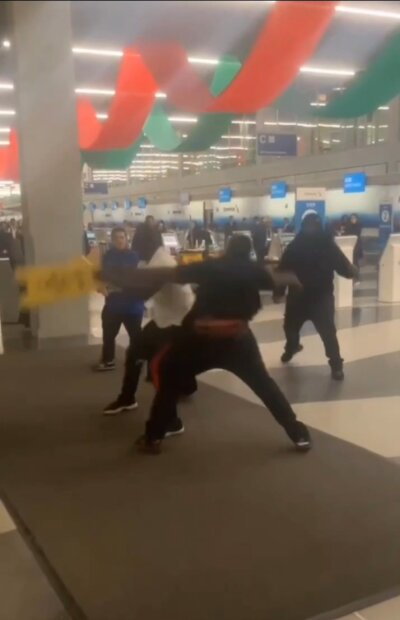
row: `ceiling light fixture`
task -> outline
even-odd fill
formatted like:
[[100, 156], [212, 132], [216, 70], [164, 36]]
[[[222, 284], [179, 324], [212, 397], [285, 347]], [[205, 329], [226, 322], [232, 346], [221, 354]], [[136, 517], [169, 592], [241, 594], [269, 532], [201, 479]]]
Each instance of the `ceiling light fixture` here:
[[13, 116], [16, 114], [15, 110], [11, 109], [0, 109], [0, 116]]
[[0, 146], [9, 146], [10, 142], [7, 140], [0, 140]]
[[0, 133], [8, 133], [12, 130], [11, 129], [10, 127], [0, 127]]
[[256, 125], [256, 121], [254, 120], [232, 120], [232, 124], [245, 125]]
[[107, 96], [111, 96], [115, 95], [115, 90], [111, 89], [107, 89], [90, 87], [79, 87], [75, 89], [75, 93], [78, 94], [98, 95]]
[[7, 39], [6, 39], [2, 41], [2, 46], [3, 48], [7, 48], [7, 49], [11, 47], [11, 42]]
[[362, 7], [358, 7], [343, 5], [337, 5], [335, 10], [338, 13], [357, 15], [363, 15], [361, 16], [384, 18], [391, 19], [400, 20], [400, 13], [391, 11], [372, 9]]
[[325, 107], [326, 105], [326, 103], [320, 102], [312, 102], [311, 101], [310, 106], [315, 107]]
[[355, 69], [328, 68], [308, 66], [304, 66], [300, 68], [300, 73], [305, 73], [322, 75], [331, 76], [355, 76]]
[[12, 83], [8, 83], [5, 82], [1, 83], [0, 84], [0, 90], [12, 90], [14, 89], [14, 85]]
[[96, 115], [97, 119], [102, 120], [104, 120], [108, 118], [108, 114], [106, 113], [96, 113]]
[[183, 123], [197, 123], [198, 119], [197, 117], [176, 116], [171, 116], [167, 118], [170, 122]]
[[254, 136], [243, 136], [239, 134], [240, 135], [222, 135], [221, 138], [224, 139], [233, 139], [252, 140], [256, 140], [256, 137]]

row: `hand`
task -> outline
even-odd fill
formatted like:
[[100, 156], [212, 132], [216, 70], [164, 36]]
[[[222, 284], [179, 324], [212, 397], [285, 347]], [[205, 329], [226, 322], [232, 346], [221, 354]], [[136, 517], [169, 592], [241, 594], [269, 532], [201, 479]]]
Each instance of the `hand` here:
[[300, 290], [303, 288], [301, 283], [297, 277], [293, 272], [273, 271], [271, 275], [274, 282], [276, 288], [283, 288], [288, 287]]

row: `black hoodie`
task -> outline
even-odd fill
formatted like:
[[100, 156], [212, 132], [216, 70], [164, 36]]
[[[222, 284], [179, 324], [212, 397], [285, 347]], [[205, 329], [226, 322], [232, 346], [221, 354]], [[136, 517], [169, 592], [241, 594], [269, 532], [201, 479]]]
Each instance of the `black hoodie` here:
[[316, 232], [299, 232], [293, 241], [287, 246], [280, 263], [280, 270], [294, 271], [303, 286], [303, 295], [318, 297], [333, 293], [333, 281], [335, 272], [344, 277], [350, 279], [354, 276], [354, 268], [334, 241], [331, 235], [321, 230]]

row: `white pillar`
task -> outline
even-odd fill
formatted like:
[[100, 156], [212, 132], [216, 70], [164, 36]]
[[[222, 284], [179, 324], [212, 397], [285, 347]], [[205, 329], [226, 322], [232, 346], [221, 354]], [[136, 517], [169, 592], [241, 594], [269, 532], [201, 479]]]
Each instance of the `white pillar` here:
[[[13, 1], [9, 3], [12, 29], [11, 38], [11, 51], [13, 55], [17, 119], [20, 147], [22, 204], [27, 252], [27, 261], [31, 264], [52, 264], [74, 258], [82, 253], [83, 231], [80, 156], [79, 152], [72, 52], [70, 1]], [[42, 308], [33, 322], [33, 331], [40, 341], [67, 339], [81, 342], [87, 339], [89, 328], [88, 304], [86, 299]]]

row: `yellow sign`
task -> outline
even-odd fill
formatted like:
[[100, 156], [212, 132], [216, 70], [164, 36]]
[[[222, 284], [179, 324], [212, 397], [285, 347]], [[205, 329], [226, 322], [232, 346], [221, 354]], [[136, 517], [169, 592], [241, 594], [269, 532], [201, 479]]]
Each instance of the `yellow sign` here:
[[17, 279], [24, 291], [21, 303], [25, 308], [32, 308], [77, 298], [88, 294], [98, 289], [100, 284], [97, 278], [98, 265], [83, 257], [81, 257], [70, 262], [51, 266], [25, 267], [17, 270]]

